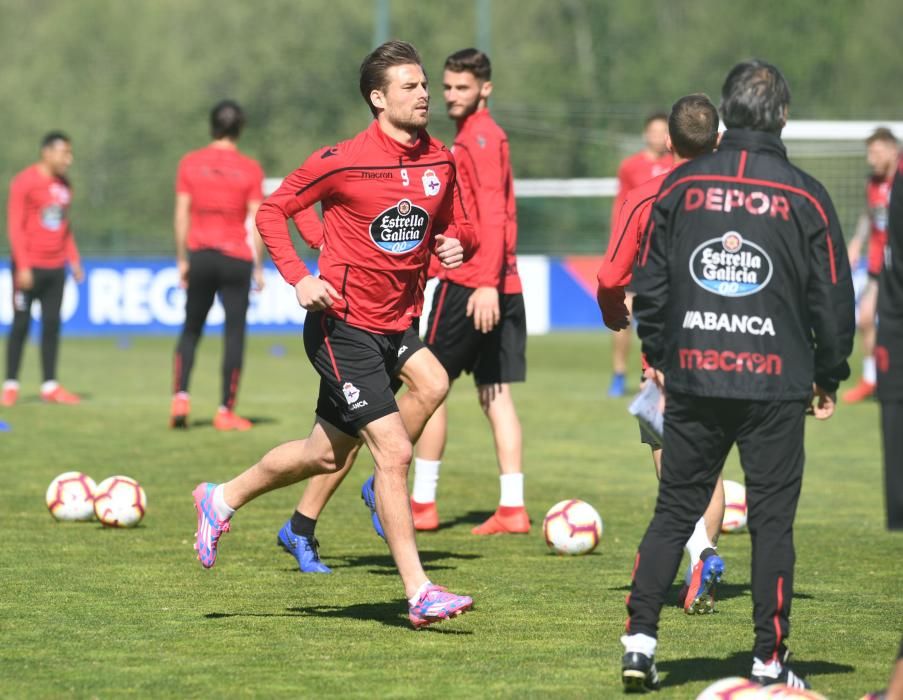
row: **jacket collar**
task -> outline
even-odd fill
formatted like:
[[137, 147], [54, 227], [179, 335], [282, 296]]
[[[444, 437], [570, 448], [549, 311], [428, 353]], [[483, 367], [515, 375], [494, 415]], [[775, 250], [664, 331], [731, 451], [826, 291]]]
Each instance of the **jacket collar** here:
[[738, 128], [729, 128], [723, 135], [718, 150], [746, 150], [757, 152], [769, 153], [787, 159], [786, 149], [780, 137], [774, 134], [757, 130]]
[[425, 130], [420, 130], [419, 137], [415, 143], [410, 145], [404, 144], [392, 138], [383, 132], [375, 118], [367, 130], [368, 136], [384, 151], [390, 155], [410, 159], [415, 159], [422, 155], [426, 154], [429, 148], [430, 138], [428, 134]]

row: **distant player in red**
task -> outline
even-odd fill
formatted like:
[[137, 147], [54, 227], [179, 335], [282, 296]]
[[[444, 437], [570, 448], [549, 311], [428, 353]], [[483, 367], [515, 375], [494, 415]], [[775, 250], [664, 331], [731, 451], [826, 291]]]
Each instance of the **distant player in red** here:
[[57, 362], [61, 321], [60, 314], [68, 262], [76, 282], [82, 282], [84, 275], [68, 216], [73, 192], [66, 175], [73, 159], [70, 139], [66, 134], [54, 130], [42, 139], [40, 160], [14, 177], [10, 185], [7, 220], [12, 259], [14, 315], [7, 344], [6, 375], [0, 400], [4, 406], [13, 406], [18, 399], [19, 389], [18, 377], [24, 345], [29, 331], [32, 301], [40, 301], [42, 322], [41, 356], [43, 379], [40, 398], [49, 403], [77, 404], [81, 399], [63, 388], [57, 380]]
[[[471, 531], [478, 535], [529, 532], [530, 522], [524, 503], [521, 426], [511, 393], [511, 384], [526, 380], [526, 318], [521, 282], [516, 265], [517, 220], [508, 138], [490, 114], [487, 103], [492, 91], [490, 60], [486, 54], [473, 48], [456, 52], [446, 59], [443, 80], [447, 113], [458, 124], [454, 147], [465, 208], [473, 221], [481, 246], [473, 257], [457, 269], [440, 271], [440, 283], [434, 294], [426, 341], [453, 381], [464, 372], [473, 373], [478, 399], [492, 430], [500, 478], [500, 498], [498, 508], [488, 520]], [[427, 424], [417, 445], [412, 503], [415, 527], [419, 530], [436, 530], [439, 525], [436, 498], [439, 470], [447, 439], [447, 408], [444, 402]]]
[[[417, 628], [458, 615], [472, 607], [472, 598], [453, 594], [432, 583], [423, 571], [415, 539], [406, 480], [413, 447], [395, 401], [391, 373], [402, 350], [405, 333], [422, 305], [422, 284], [431, 253], [446, 267], [457, 267], [475, 241], [455, 191], [455, 160], [451, 152], [427, 133], [429, 93], [419, 54], [410, 44], [392, 40], [374, 50], [360, 66], [360, 91], [376, 119], [357, 136], [313, 153], [261, 206], [255, 221], [273, 260], [284, 279], [294, 287], [299, 302], [308, 312], [303, 329], [306, 353], [321, 379], [314, 426], [306, 439], [284, 443], [263, 456], [259, 462], [225, 484], [200, 483], [193, 493], [199, 521], [195, 547], [204, 568], [214, 565], [218, 543], [236, 509], [267, 492], [320, 474], [338, 472], [362, 440], [375, 460], [375, 507], [403, 582], [411, 623]], [[318, 276], [314, 278], [295, 252], [285, 221], [318, 202], [322, 203], [324, 236]]]
[[[668, 124], [668, 115], [664, 113], [655, 113], [645, 119], [643, 135], [645, 146], [643, 150], [623, 160], [618, 170], [618, 191], [613, 206], [612, 223], [619, 212], [628, 193], [634, 188], [652, 178], [669, 172], [673, 164], [672, 154], [667, 150]], [[630, 325], [615, 333], [612, 338], [612, 356], [613, 374], [608, 393], [609, 397], [615, 398], [624, 396], [626, 392], [627, 359], [629, 355], [631, 332]], [[631, 306], [633, 295], [628, 291], [625, 303], [629, 311]]]
[[[629, 326], [629, 312], [626, 303], [626, 291], [632, 279], [634, 266], [640, 252], [641, 239], [648, 225], [653, 204], [669, 172], [665, 172], [635, 187], [628, 193], [615, 213], [615, 221], [604, 260], [597, 274], [598, 284], [597, 297], [605, 324], [614, 332]], [[668, 151], [674, 155], [673, 167], [678, 167], [686, 161], [713, 150], [717, 142], [719, 121], [716, 108], [704, 94], [685, 96], [676, 102], [669, 118]], [[710, 502], [686, 545], [690, 560], [687, 582], [678, 596], [686, 611], [691, 614], [711, 608], [712, 598], [703, 596], [701, 609], [699, 603], [699, 586], [694, 587], [694, 573], [698, 568], [701, 580], [704, 555], [709, 567], [718, 566], [723, 574], [723, 563], [717, 556], [712, 560], [724, 515], [724, 497], [723, 482], [720, 476]], [[641, 441], [650, 446], [657, 475], [661, 477], [662, 444], [656, 435], [641, 427]]]
[[183, 286], [187, 287], [185, 323], [176, 348], [174, 360], [174, 393], [171, 405], [170, 425], [177, 428], [187, 428], [190, 405], [188, 387], [196, 350], [209, 311], [218, 293], [225, 311], [225, 328], [221, 401], [212, 425], [219, 431], [249, 430], [252, 423], [234, 412], [243, 358], [246, 321], [252, 272], [258, 289], [264, 284], [262, 267], [263, 245], [256, 231], [249, 230], [246, 222], [254, 217], [262, 200], [263, 170], [256, 161], [239, 152], [237, 145], [246, 119], [241, 108], [235, 101], [224, 100], [211, 110], [210, 124], [213, 141], [205, 147], [187, 154], [178, 165], [174, 222], [177, 262]]
[[860, 216], [855, 233], [848, 247], [851, 267], [855, 268], [861, 258], [863, 246], [867, 243], [867, 259], [868, 281], [859, 301], [859, 312], [858, 325], [863, 347], [863, 373], [859, 383], [844, 393], [842, 398], [845, 402], [856, 403], [874, 395], [876, 387], [876, 371], [874, 354], [876, 331], [876, 316], [878, 293], [878, 278], [884, 262], [884, 255], [887, 238], [887, 223], [891, 186], [897, 170], [899, 151], [897, 139], [888, 128], [877, 128], [867, 139], [867, 159], [871, 173], [866, 185], [866, 199], [867, 211]]

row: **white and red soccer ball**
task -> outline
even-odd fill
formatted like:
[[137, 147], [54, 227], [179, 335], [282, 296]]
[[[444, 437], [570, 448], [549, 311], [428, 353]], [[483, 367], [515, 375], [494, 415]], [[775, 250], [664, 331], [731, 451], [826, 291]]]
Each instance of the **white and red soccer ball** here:
[[789, 700], [794, 699], [817, 700], [825, 700], [823, 696], [815, 691], [791, 688], [783, 684], [764, 686], [747, 679], [739, 677], [731, 677], [722, 679], [710, 685], [697, 696], [696, 700], [771, 700], [780, 699]]
[[88, 521], [94, 519], [94, 497], [96, 489], [96, 484], [89, 476], [77, 471], [71, 471], [60, 474], [52, 480], [46, 492], [46, 504], [51, 514], [55, 519], [63, 521]]
[[113, 476], [106, 479], [97, 485], [94, 501], [94, 512], [97, 518], [103, 525], [111, 527], [134, 527], [141, 521], [144, 516], [146, 508], [146, 496], [144, 490], [136, 480], [126, 476]]
[[747, 521], [747, 513], [746, 490], [744, 485], [738, 482], [730, 480], [724, 480], [725, 508], [721, 531], [725, 533], [730, 533], [739, 531], [746, 527]]
[[586, 554], [594, 550], [598, 544], [603, 532], [602, 519], [593, 507], [580, 500], [572, 499], [557, 503], [546, 514], [543, 524], [544, 537], [549, 547], [559, 554], [566, 555], [575, 555]]

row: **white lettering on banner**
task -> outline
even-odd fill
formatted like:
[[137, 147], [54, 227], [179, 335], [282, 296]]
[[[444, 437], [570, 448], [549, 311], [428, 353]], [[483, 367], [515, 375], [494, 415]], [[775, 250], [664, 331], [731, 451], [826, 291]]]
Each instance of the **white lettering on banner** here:
[[180, 278], [177, 268], [163, 268], [154, 275], [149, 287], [148, 302], [151, 314], [155, 320], [165, 325], [178, 326], [184, 322], [185, 314], [185, 291], [179, 286]]
[[[12, 274], [10, 268], [0, 270], [0, 324], [12, 324], [14, 312], [12, 296]], [[78, 287], [73, 278], [67, 277], [64, 288], [61, 310], [61, 321], [65, 322], [71, 319], [77, 310], [80, 297]], [[31, 313], [33, 319], [38, 321], [41, 317], [41, 304], [37, 301], [32, 304]]]
[[145, 325], [150, 323], [152, 319], [148, 305], [148, 289], [152, 275], [151, 270], [144, 268], [132, 268], [124, 271], [123, 275], [122, 314], [124, 323], [131, 325]]
[[119, 308], [119, 302], [121, 295], [120, 274], [115, 270], [107, 268], [95, 268], [88, 273], [89, 305], [88, 316], [91, 323], [95, 325], [112, 324], [117, 325], [121, 323], [121, 316]]
[[12, 276], [10, 268], [0, 269], [0, 323], [6, 325], [11, 324], [13, 316], [12, 285]]

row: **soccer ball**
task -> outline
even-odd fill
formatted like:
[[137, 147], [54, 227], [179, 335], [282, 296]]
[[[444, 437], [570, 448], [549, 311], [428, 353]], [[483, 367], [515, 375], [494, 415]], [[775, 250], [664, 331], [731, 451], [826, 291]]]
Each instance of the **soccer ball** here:
[[593, 507], [581, 500], [574, 499], [559, 502], [548, 511], [543, 522], [543, 533], [548, 546], [559, 554], [574, 555], [587, 554], [596, 548], [603, 532], [603, 524], [599, 515]]
[[735, 532], [744, 529], [747, 523], [747, 514], [746, 491], [745, 486], [735, 481], [728, 480], [724, 480], [725, 510], [721, 530], [725, 533]]
[[92, 520], [94, 516], [94, 495], [96, 491], [95, 482], [88, 476], [76, 470], [58, 475], [50, 484], [46, 492], [46, 504], [50, 512], [55, 519], [63, 521], [85, 521]]
[[112, 476], [101, 482], [96, 488], [94, 503], [94, 513], [103, 525], [113, 527], [135, 527], [144, 517], [146, 506], [146, 497], [143, 489], [138, 482], [128, 476]]
[[697, 696], [696, 700], [760, 700], [763, 686], [750, 680], [739, 677], [729, 677], [717, 681], [707, 687]]

